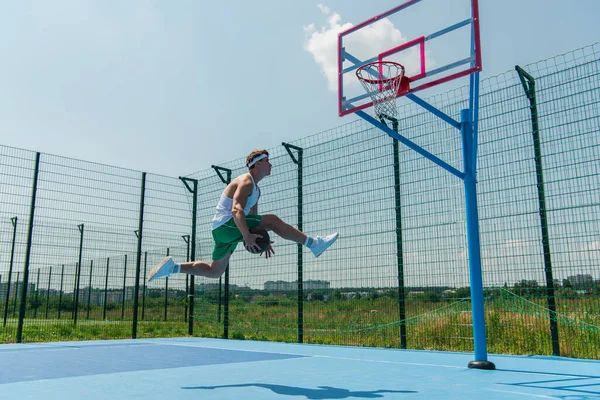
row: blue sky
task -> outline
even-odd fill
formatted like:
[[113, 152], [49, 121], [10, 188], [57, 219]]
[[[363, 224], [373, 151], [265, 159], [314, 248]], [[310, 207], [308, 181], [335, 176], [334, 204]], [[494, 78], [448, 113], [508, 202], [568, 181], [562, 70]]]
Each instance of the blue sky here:
[[[117, 1], [81, 0], [27, 1], [0, 2], [0, 54], [0, 144], [171, 176], [185, 175], [244, 156], [255, 148], [270, 148], [352, 121], [352, 116], [341, 119], [337, 116], [337, 94], [329, 89], [327, 79], [306, 46], [311, 31], [305, 28], [313, 24], [313, 32], [328, 27], [327, 17], [338, 13], [341, 23], [357, 23], [400, 4], [399, 0], [359, 1], [294, 1], [272, 0], [213, 2], [191, 1]], [[554, 0], [480, 0], [483, 58], [483, 78], [593, 43], [599, 40], [597, 18], [600, 13], [600, 3], [596, 0], [573, 0], [569, 2]], [[443, 18], [444, 14], [431, 7], [431, 18]], [[319, 4], [330, 10], [326, 16]]]

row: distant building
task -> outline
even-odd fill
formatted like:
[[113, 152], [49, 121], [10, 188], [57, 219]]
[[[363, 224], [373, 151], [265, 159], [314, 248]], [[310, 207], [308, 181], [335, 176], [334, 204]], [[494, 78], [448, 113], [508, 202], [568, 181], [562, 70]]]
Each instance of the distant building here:
[[219, 282], [217, 281], [218, 282], [204, 283], [196, 283], [195, 286], [195, 290], [202, 291], [218, 290], [220, 286]]
[[[280, 281], [268, 281], [264, 283], [264, 290], [271, 291], [298, 291], [298, 280], [292, 282], [284, 281], [278, 280]], [[325, 290], [330, 289], [330, 282], [321, 280], [308, 280], [303, 282], [303, 290]]]
[[[22, 281], [16, 282], [13, 280], [10, 286], [10, 291], [9, 298], [14, 300], [15, 294], [19, 293], [19, 297], [22, 290], [22, 286], [23, 282]], [[0, 283], [0, 303], [4, 302], [6, 298], [8, 287], [8, 281]], [[34, 293], [36, 287], [34, 283], [28, 283], [27, 290], [28, 294]], [[18, 292], [17, 291], [18, 287]]]
[[282, 281], [280, 280], [278, 281], [268, 281], [264, 283], [264, 290], [271, 291], [292, 291], [297, 290], [297, 281], [293, 282]]
[[303, 286], [304, 290], [325, 289], [330, 289], [330, 283], [329, 281], [317, 280], [309, 280], [303, 282]]
[[[218, 283], [220, 282], [215, 282], [203, 283], [195, 284], [195, 291], [200, 291], [200, 292], [204, 291], [219, 290], [220, 286], [222, 290], [223, 286]], [[232, 291], [247, 291], [251, 290], [251, 288], [247, 286], [239, 286], [235, 284], [230, 284], [229, 286], [229, 290]]]

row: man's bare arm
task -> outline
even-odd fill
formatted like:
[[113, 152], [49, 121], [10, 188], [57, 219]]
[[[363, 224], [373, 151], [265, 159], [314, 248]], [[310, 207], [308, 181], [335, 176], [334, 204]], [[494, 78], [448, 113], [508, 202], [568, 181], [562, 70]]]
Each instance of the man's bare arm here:
[[244, 213], [244, 209], [247, 203], [248, 198], [251, 194], [253, 189], [253, 185], [251, 179], [244, 179], [238, 185], [234, 193], [233, 198], [233, 203], [232, 212], [234, 221], [245, 241], [250, 233], [247, 227], [245, 214]]

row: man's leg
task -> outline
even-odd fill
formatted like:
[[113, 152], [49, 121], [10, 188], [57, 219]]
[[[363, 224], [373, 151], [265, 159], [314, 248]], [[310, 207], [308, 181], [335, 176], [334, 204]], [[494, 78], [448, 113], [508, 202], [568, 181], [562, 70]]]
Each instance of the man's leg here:
[[307, 239], [307, 235], [297, 229], [293, 226], [286, 223], [279, 218], [275, 215], [271, 214], [262, 215], [262, 217], [259, 227], [260, 227], [268, 231], [272, 231], [281, 237], [287, 240], [293, 241], [299, 244], [304, 245]]
[[183, 273], [197, 276], [201, 276], [211, 278], [217, 278], [221, 276], [225, 271], [229, 262], [232, 253], [228, 252], [226, 256], [218, 260], [213, 260], [211, 264], [201, 261], [194, 261], [181, 263], [181, 267], [180, 272]]
[[304, 245], [309, 248], [315, 257], [319, 256], [336, 241], [339, 233], [335, 233], [322, 237], [318, 236], [314, 237], [310, 237], [291, 225], [287, 224], [275, 215], [271, 214], [263, 214], [259, 226], [269, 231], [272, 231], [282, 238]]
[[173, 261], [173, 258], [169, 256], [151, 270], [148, 276], [148, 283], [158, 278], [167, 277], [174, 273], [182, 273], [213, 278], [217, 278], [222, 275], [225, 271], [229, 262], [229, 259], [232, 253], [227, 251], [227, 254], [222, 258], [218, 260], [213, 260], [211, 264], [201, 261], [183, 262], [185, 263], [178, 264]]

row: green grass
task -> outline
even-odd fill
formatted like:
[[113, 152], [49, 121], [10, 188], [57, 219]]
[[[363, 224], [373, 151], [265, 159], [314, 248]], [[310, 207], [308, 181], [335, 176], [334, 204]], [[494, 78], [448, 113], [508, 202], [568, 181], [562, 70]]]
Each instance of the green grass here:
[[[398, 320], [398, 304], [391, 298], [347, 300], [304, 302], [304, 343], [399, 348], [400, 326]], [[543, 300], [504, 297], [486, 300], [486, 323], [489, 353], [552, 355], [552, 345], [549, 330], [550, 320]], [[456, 351], [473, 351], [470, 303], [466, 301], [443, 302], [421, 301], [408, 301], [406, 305], [407, 348], [414, 349]], [[288, 299], [252, 303], [232, 299], [229, 309], [229, 338], [236, 339], [294, 342], [298, 341], [297, 324], [297, 303]], [[23, 338], [25, 342], [130, 338], [132, 330], [131, 310], [126, 308], [125, 319], [120, 320], [121, 310], [111, 310], [111, 319], [101, 320], [102, 310], [92, 309], [88, 320], [81, 314], [76, 325], [72, 321], [70, 312], [63, 312], [60, 320], [53, 318], [27, 318], [24, 323]], [[557, 304], [561, 356], [594, 359], [600, 359], [600, 302], [595, 298], [581, 299], [560, 299]], [[153, 306], [145, 309], [145, 320], [137, 322], [137, 338], [188, 336], [188, 330], [184, 306], [175, 304], [168, 310], [167, 321], [164, 321], [164, 307]], [[195, 305], [194, 336], [223, 338], [224, 308], [212, 303], [199, 299]], [[0, 343], [16, 342], [16, 319], [10, 317], [6, 327], [0, 327]]]

